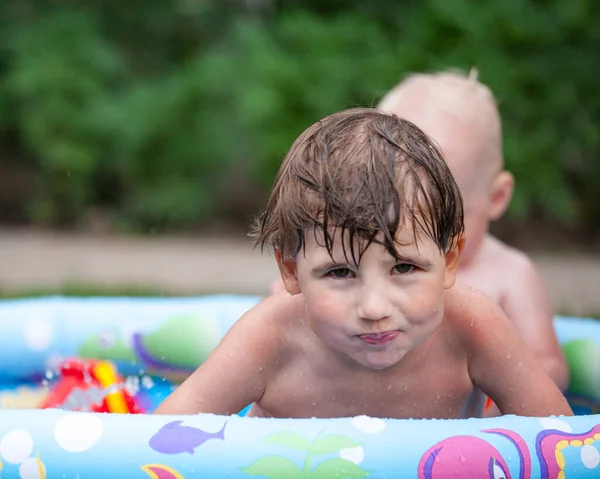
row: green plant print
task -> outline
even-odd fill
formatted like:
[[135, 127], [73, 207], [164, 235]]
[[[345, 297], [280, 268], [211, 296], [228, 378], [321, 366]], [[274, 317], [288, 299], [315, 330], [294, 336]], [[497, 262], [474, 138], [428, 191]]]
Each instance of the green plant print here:
[[274, 455], [263, 457], [241, 470], [250, 476], [260, 476], [270, 479], [286, 478], [291, 479], [307, 478], [316, 479], [358, 479], [368, 476], [369, 473], [350, 460], [340, 457], [325, 460], [312, 468], [315, 457], [339, 452], [345, 449], [350, 449], [360, 447], [359, 443], [344, 435], [334, 434], [322, 436], [323, 430], [311, 442], [294, 431], [281, 430], [265, 438], [264, 443], [278, 445], [295, 450], [306, 451], [306, 457], [301, 467], [286, 457]]

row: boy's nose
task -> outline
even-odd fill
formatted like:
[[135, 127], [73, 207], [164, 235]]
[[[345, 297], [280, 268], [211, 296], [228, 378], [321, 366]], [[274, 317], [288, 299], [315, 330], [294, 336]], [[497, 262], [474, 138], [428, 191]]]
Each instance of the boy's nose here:
[[392, 303], [387, 295], [384, 287], [373, 286], [371, 287], [363, 287], [359, 299], [357, 311], [359, 318], [374, 321], [384, 319], [392, 315], [393, 310]]

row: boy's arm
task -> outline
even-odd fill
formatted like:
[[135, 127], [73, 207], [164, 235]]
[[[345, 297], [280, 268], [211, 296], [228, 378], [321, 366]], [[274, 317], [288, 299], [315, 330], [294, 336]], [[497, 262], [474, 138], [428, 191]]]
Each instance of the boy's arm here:
[[518, 335], [500, 307], [483, 293], [471, 289], [464, 292], [467, 297], [459, 302], [455, 312], [467, 319], [463, 323], [462, 331], [469, 357], [468, 366], [471, 379], [479, 389], [493, 400], [502, 414], [510, 414], [542, 417], [554, 415], [569, 415], [573, 414], [565, 398], [554, 382], [545, 372], [535, 357]]
[[277, 336], [269, 325], [273, 324], [272, 317], [276, 312], [271, 306], [272, 301], [265, 300], [243, 315], [231, 328], [206, 361], [189, 377], [156, 409], [155, 414], [188, 414], [209, 413], [227, 415], [236, 414], [248, 405], [259, 400], [263, 395], [275, 361], [270, 360], [277, 354]]
[[516, 258], [514, 270], [511, 276], [509, 289], [502, 301], [502, 307], [517, 331], [529, 348], [533, 352], [544, 369], [563, 392], [567, 389], [569, 380], [569, 372], [565, 358], [554, 329], [552, 307], [543, 280], [530, 259], [520, 255]]

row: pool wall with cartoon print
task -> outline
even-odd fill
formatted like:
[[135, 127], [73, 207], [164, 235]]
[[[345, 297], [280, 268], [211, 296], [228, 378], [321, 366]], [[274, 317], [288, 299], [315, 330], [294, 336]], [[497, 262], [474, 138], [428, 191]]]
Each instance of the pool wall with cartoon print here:
[[[0, 478], [36, 479], [41, 478], [89, 479], [110, 477], [167, 479], [172, 478], [398, 478], [431, 479], [468, 478], [571, 479], [600, 477], [600, 417], [597, 413], [600, 352], [600, 323], [591, 320], [556, 318], [556, 328], [572, 368], [578, 367], [571, 399], [582, 415], [566, 418], [525, 418], [512, 416], [490, 419], [449, 420], [393, 420], [361, 417], [336, 419], [265, 419], [217, 415], [168, 416], [100, 414], [54, 410], [0, 410]], [[215, 296], [183, 299], [77, 299], [53, 298], [0, 302], [0, 381], [15, 382], [40, 378], [62, 358], [77, 355], [114, 360], [123, 374], [138, 374], [140, 370], [175, 376], [183, 375], [206, 356], [234, 321], [261, 298], [255, 297]], [[185, 345], [194, 351], [181, 354], [169, 344], [184, 337], [193, 337], [197, 343]]]

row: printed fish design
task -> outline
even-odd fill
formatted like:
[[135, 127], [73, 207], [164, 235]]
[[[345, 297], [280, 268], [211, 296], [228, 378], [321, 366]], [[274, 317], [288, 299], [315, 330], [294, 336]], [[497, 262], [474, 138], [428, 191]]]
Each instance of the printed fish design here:
[[174, 421], [163, 426], [149, 441], [149, 445], [154, 451], [165, 454], [179, 454], [185, 452], [193, 454], [195, 449], [211, 439], [219, 439], [224, 440], [224, 430], [227, 423], [224, 424], [220, 431], [213, 433], [209, 433], [197, 428], [186, 426], [181, 426], [183, 421]]

